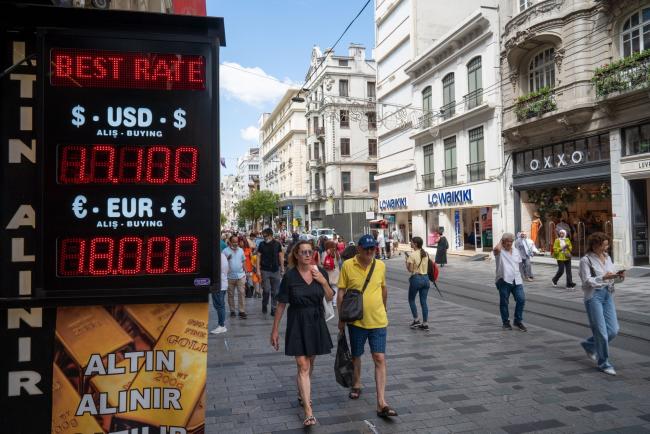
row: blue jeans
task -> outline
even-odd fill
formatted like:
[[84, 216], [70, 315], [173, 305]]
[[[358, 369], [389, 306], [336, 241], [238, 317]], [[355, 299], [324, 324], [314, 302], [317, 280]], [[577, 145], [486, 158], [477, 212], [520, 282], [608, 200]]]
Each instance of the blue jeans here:
[[414, 274], [409, 279], [409, 284], [408, 299], [410, 308], [414, 319], [418, 318], [417, 307], [415, 301], [416, 296], [419, 291], [419, 297], [422, 313], [423, 322], [428, 322], [428, 312], [427, 297], [430, 286], [429, 280], [427, 275]]
[[599, 369], [605, 369], [613, 366], [608, 362], [608, 343], [615, 338], [619, 330], [619, 326], [614, 301], [611, 293], [605, 288], [600, 288], [595, 290], [592, 297], [584, 302], [590, 325], [593, 335], [581, 343], [582, 347], [587, 351], [596, 355]]
[[514, 323], [521, 323], [523, 319], [523, 313], [525, 302], [525, 297], [523, 285], [505, 282], [502, 278], [496, 283], [500, 296], [500, 311], [502, 322], [505, 324], [509, 322], [509, 302], [510, 294], [512, 294], [516, 302], [514, 318]]
[[219, 291], [211, 294], [214, 307], [217, 312], [218, 318], [218, 325], [223, 327], [225, 324], [226, 313], [225, 304], [225, 296], [228, 291]]

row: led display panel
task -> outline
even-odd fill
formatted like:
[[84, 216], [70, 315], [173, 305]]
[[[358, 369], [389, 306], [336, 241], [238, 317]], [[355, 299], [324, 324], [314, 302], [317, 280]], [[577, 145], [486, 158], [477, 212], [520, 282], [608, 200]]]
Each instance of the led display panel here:
[[42, 49], [51, 62], [43, 67], [43, 132], [44, 149], [43, 164], [43, 219], [44, 291], [58, 294], [129, 294], [209, 288], [214, 284], [216, 233], [215, 184], [217, 131], [213, 126], [214, 61], [210, 43], [114, 39], [100, 37], [81, 39], [62, 34], [50, 34], [44, 41]]

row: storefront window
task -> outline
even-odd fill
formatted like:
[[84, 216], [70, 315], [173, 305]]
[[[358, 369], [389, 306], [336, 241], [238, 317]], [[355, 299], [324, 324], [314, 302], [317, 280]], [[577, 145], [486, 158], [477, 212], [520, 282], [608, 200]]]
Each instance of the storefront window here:
[[439, 239], [438, 228], [439, 230], [439, 216], [438, 211], [432, 211], [430, 210], [426, 212], [426, 222], [427, 228], [426, 247], [436, 247]]

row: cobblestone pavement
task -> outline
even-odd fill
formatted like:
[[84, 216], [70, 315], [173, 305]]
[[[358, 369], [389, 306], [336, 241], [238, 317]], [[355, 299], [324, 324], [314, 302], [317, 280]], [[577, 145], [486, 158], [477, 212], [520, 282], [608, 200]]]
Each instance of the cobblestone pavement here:
[[[562, 433], [650, 433], [650, 358], [614, 348], [611, 359], [619, 373], [618, 377], [610, 377], [596, 371], [574, 337], [532, 326], [527, 333], [501, 330], [496, 306], [493, 315], [429, 296], [431, 330], [427, 332], [409, 330], [410, 313], [404, 287], [389, 292], [389, 332], [387, 351], [388, 378], [387, 399], [401, 416], [385, 422], [376, 416], [372, 362], [367, 349], [363, 359], [363, 394], [358, 401], [348, 400], [347, 391], [335, 383], [333, 371], [334, 355], [317, 357], [312, 386], [314, 409], [319, 425], [308, 430], [302, 428], [303, 414], [297, 403], [294, 359], [271, 349], [269, 342], [272, 319], [262, 315], [260, 299], [247, 299], [249, 319], [228, 318], [228, 333], [209, 338], [206, 425], [206, 433], [398, 433], [443, 433], [456, 432], [501, 433], [555, 432]], [[336, 335], [335, 323], [330, 322], [330, 329], [334, 343]], [[217, 315], [211, 308], [211, 326]], [[281, 328], [281, 343], [284, 335], [284, 324]]]

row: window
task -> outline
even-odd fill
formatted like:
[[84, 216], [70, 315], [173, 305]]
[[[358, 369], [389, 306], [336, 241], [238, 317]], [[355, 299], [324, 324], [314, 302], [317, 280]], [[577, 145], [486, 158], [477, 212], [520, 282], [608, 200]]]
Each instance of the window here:
[[445, 170], [443, 170], [443, 175], [444, 181], [446, 186], [451, 185], [455, 185], [457, 182], [456, 153], [456, 137], [454, 136], [444, 140], [445, 166]]
[[314, 178], [314, 188], [316, 192], [319, 192], [320, 188], [320, 177], [319, 173], [315, 173]]
[[423, 185], [425, 190], [434, 189], [434, 177], [435, 179], [434, 170], [433, 148], [433, 144], [430, 144], [423, 147], [423, 155], [424, 159], [423, 164]]
[[650, 49], [650, 6], [636, 12], [625, 21], [622, 32], [622, 38], [623, 56], [626, 57], [634, 53], [640, 52], [645, 50]]
[[348, 138], [341, 138], [340, 141], [340, 152], [341, 156], [349, 156], [350, 154], [350, 139]]
[[368, 139], [368, 153], [369, 157], [376, 157], [377, 155], [377, 139]]
[[312, 119], [308, 118], [307, 131], [308, 129], [308, 135], [311, 135], [312, 134], [311, 125], [311, 120]]
[[367, 97], [370, 98], [374, 99], [376, 96], [375, 86], [375, 82], [367, 82]]
[[532, 6], [534, 2], [534, 0], [519, 0], [519, 8], [520, 12], [522, 12]]
[[546, 87], [553, 87], [555, 83], [555, 55], [554, 48], [548, 48], [537, 54], [531, 61], [529, 65], [529, 91], [534, 92]]
[[623, 156], [646, 153], [650, 152], [650, 123], [636, 126], [624, 128], [622, 132], [623, 140]]
[[320, 158], [319, 155], [319, 145], [318, 143], [314, 143], [313, 146], [313, 153], [314, 159], [318, 160]]
[[350, 192], [351, 190], [351, 172], [341, 172], [341, 179], [342, 187], [344, 192]]
[[370, 130], [374, 130], [377, 128], [376, 113], [377, 112], [368, 112], [366, 113], [368, 124], [368, 129]]
[[469, 140], [470, 162], [468, 165], [468, 173], [470, 182], [478, 181], [485, 179], [484, 145], [484, 141], [483, 126], [470, 130], [469, 131]]
[[339, 59], [338, 62], [338, 66], [348, 67], [348, 59]]
[[432, 90], [431, 86], [427, 86], [422, 92], [422, 104], [423, 116], [421, 124], [424, 128], [428, 128], [431, 124], [432, 104]]
[[315, 133], [318, 133], [319, 127], [319, 121], [318, 117], [314, 117], [313, 120], [313, 125]]
[[443, 119], [447, 119], [454, 115], [455, 111], [455, 82], [454, 73], [448, 73], [443, 79], [443, 107], [441, 107], [441, 112]]
[[369, 191], [373, 193], [378, 191], [377, 187], [377, 183], [375, 179], [376, 173], [378, 172], [369, 172]]
[[348, 80], [339, 80], [339, 96], [342, 96], [347, 97], [348, 95]]
[[468, 74], [468, 94], [466, 98], [466, 108], [469, 109], [476, 107], [482, 103], [482, 61], [480, 56], [474, 58], [467, 64]]
[[349, 128], [350, 124], [349, 123], [349, 111], [347, 110], [340, 110], [340, 127], [343, 128]]

